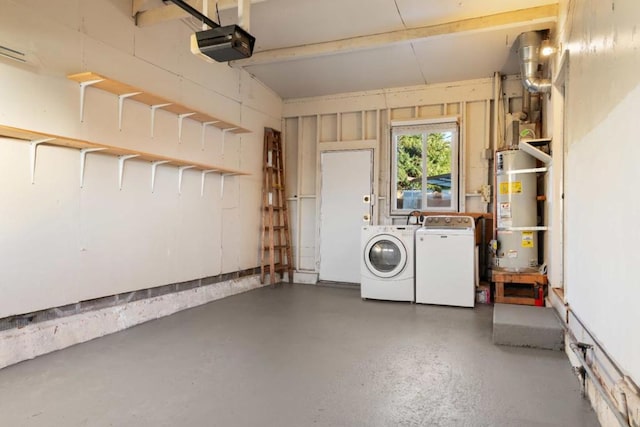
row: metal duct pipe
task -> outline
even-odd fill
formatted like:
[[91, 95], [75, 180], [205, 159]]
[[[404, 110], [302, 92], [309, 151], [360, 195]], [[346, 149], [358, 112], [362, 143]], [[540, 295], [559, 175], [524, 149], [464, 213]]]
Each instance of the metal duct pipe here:
[[519, 118], [524, 121], [526, 121], [530, 119], [531, 113], [531, 92], [528, 91], [525, 84], [525, 87], [523, 95], [523, 99], [522, 112], [525, 117], [523, 117]]
[[542, 36], [540, 32], [534, 31], [519, 34], [518, 40], [518, 51], [520, 62], [522, 81], [525, 88], [531, 92], [549, 92], [551, 88], [551, 83], [550, 79], [542, 79], [537, 76], [539, 63], [540, 49], [542, 41]]

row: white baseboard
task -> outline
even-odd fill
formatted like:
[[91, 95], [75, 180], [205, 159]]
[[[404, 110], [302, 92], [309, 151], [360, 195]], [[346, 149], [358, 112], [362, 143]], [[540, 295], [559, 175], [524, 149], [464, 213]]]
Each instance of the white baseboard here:
[[295, 271], [293, 277], [295, 283], [308, 284], [316, 284], [318, 281], [318, 273], [312, 272], [307, 272]]

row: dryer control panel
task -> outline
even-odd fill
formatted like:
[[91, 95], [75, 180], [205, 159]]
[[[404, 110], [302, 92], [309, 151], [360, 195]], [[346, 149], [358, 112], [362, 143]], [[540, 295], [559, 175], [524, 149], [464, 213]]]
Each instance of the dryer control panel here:
[[422, 227], [430, 229], [475, 229], [475, 223], [473, 218], [469, 216], [436, 215], [438, 216], [425, 216]]

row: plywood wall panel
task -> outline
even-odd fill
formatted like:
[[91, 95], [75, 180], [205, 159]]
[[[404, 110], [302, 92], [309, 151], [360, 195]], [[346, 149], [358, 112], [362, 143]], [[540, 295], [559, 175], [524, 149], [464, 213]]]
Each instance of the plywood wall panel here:
[[[31, 67], [0, 60], [0, 124], [93, 141], [197, 162], [249, 166], [256, 178], [225, 177], [224, 198], [220, 194], [220, 176], [207, 175], [205, 193], [201, 196], [201, 174], [190, 170], [184, 172], [182, 194], [178, 193], [178, 168], [164, 165], [157, 169], [155, 192], [151, 193], [151, 169], [148, 162], [133, 160], [126, 161], [122, 191], [118, 187], [118, 158], [94, 154], [87, 156], [84, 188], [79, 188], [79, 155], [77, 150], [42, 146], [38, 150], [35, 185], [30, 183], [28, 143], [0, 139], [0, 192], [2, 196], [0, 230], [5, 243], [0, 250], [4, 262], [0, 277], [0, 318], [99, 297], [257, 266], [263, 126], [279, 127], [283, 102], [272, 92], [241, 71], [196, 60], [181, 43], [163, 43], [174, 36], [190, 33], [179, 22], [163, 27], [168, 36], [153, 38], [154, 29], [142, 34], [125, 13], [131, 2], [100, 0], [84, 2], [64, 0], [55, 6], [68, 8], [63, 15], [51, 10], [53, 3], [31, 2], [4, 2], [0, 16], [0, 39], [9, 34], [32, 49], [39, 62]], [[175, 114], [157, 111], [154, 138], [150, 132], [150, 108], [129, 100], [125, 101], [122, 130], [118, 129], [118, 101], [115, 95], [92, 88], [87, 88], [84, 121], [80, 122], [79, 85], [67, 79], [66, 75], [83, 71], [94, 71], [250, 128], [252, 136], [227, 134], [223, 156], [221, 131], [208, 127], [203, 151], [201, 140], [201, 126], [185, 118], [182, 141], [178, 141], [178, 121]], [[40, 16], [38, 7], [51, 12], [46, 20]], [[109, 26], [95, 21], [108, 16]]]
[[300, 153], [300, 195], [314, 195], [316, 191], [316, 172], [317, 146], [316, 137], [317, 127], [317, 116], [307, 116], [302, 118], [302, 139], [299, 147]]
[[354, 112], [346, 112], [340, 114], [341, 122], [341, 134], [339, 140], [344, 141], [352, 141], [364, 139], [363, 124], [363, 113], [359, 111]]
[[338, 119], [339, 115], [336, 113], [334, 114], [325, 114], [320, 116], [320, 129], [319, 142], [329, 142], [338, 141]]
[[284, 144], [285, 148], [284, 159], [285, 169], [286, 195], [288, 198], [297, 196], [298, 190], [298, 181], [299, 183], [298, 172], [299, 168], [298, 163], [298, 152], [301, 148], [301, 142], [299, 139], [299, 131], [300, 121], [298, 117], [288, 118], [284, 121], [285, 126], [284, 133]]

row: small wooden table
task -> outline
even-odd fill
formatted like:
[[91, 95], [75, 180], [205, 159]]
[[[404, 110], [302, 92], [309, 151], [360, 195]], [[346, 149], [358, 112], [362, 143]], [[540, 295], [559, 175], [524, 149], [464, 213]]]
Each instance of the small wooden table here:
[[[548, 282], [546, 274], [536, 273], [519, 273], [499, 271], [494, 270], [492, 273], [492, 281], [495, 282], [495, 303], [502, 303], [528, 305], [536, 305], [536, 300], [540, 303], [540, 297], [544, 298], [545, 293]], [[542, 300], [541, 305], [545, 304]]]

